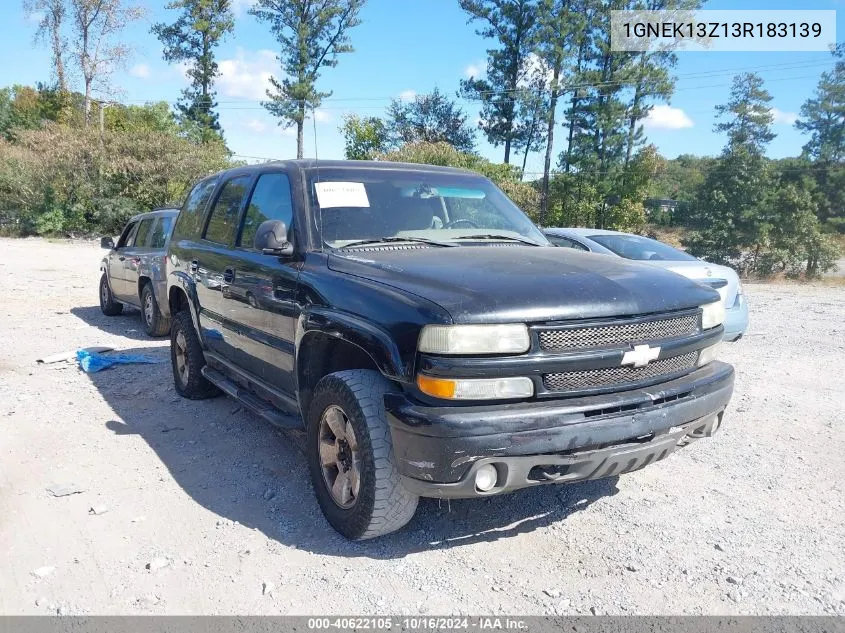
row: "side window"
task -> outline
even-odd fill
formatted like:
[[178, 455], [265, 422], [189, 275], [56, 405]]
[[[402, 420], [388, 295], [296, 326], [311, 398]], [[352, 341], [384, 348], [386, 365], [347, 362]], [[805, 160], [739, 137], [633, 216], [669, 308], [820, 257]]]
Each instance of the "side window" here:
[[241, 232], [237, 244], [246, 248], [253, 248], [254, 240], [258, 228], [262, 222], [269, 220], [278, 220], [283, 221], [290, 232], [293, 213], [289, 179], [286, 174], [278, 173], [269, 173], [260, 176], [254, 189], [244, 216]]
[[129, 240], [130, 236], [134, 237], [134, 233], [137, 228], [137, 221], [127, 225], [118, 241], [116, 248], [117, 249], [126, 247]]
[[205, 239], [219, 244], [228, 245], [234, 237], [237, 224], [239, 208], [250, 180], [250, 176], [239, 176], [225, 183], [212, 208], [204, 236]]
[[195, 236], [199, 233], [205, 209], [217, 183], [217, 178], [210, 178], [197, 184], [188, 196], [178, 217], [174, 233], [180, 235]]
[[149, 247], [159, 249], [164, 248], [167, 236], [169, 234], [172, 223], [172, 218], [169, 216], [163, 216], [159, 218], [154, 227]]
[[587, 249], [583, 245], [568, 238], [552, 235], [546, 235], [547, 239], [556, 246], [561, 247], [569, 248], [577, 250], [586, 251]]
[[152, 226], [155, 222], [155, 218], [148, 218], [141, 221], [133, 244], [137, 247], [144, 247], [148, 246], [148, 241]]

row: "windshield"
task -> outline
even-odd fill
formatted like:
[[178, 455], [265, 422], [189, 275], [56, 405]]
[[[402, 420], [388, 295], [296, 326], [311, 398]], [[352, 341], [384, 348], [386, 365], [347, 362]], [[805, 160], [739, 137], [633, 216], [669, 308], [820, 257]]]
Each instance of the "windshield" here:
[[309, 175], [309, 189], [314, 227], [325, 245], [334, 248], [343, 248], [357, 243], [387, 239], [394, 242], [401, 238], [462, 245], [500, 239], [531, 242], [545, 246], [549, 243], [528, 217], [488, 180], [482, 176], [442, 174], [405, 169], [320, 168]]
[[658, 241], [634, 235], [597, 234], [588, 236], [590, 240], [594, 241], [622, 257], [633, 260], [662, 261], [696, 261], [695, 257]]

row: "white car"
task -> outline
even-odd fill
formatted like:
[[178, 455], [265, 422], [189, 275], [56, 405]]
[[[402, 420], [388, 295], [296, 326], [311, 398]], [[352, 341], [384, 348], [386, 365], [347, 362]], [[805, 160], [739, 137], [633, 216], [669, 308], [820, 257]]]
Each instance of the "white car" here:
[[546, 228], [544, 232], [549, 241], [556, 246], [565, 247], [634, 260], [664, 268], [716, 289], [722, 298], [726, 312], [724, 341], [735, 341], [741, 338], [748, 326], [748, 308], [737, 273], [729, 267], [706, 262], [664, 243], [638, 235], [606, 230], [581, 228]]

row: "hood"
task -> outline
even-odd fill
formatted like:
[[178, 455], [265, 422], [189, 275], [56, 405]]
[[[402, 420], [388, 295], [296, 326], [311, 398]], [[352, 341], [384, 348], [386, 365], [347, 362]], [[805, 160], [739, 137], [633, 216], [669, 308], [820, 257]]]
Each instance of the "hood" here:
[[561, 248], [500, 245], [445, 248], [415, 247], [385, 250], [353, 250], [330, 255], [328, 265], [333, 270], [373, 280], [424, 298], [438, 304], [450, 313], [455, 323], [532, 322], [624, 316], [663, 312], [694, 307], [718, 300], [716, 292], [671, 272], [618, 258]]
[[728, 283], [717, 289], [727, 309], [734, 305], [739, 286], [739, 279], [737, 273], [729, 267], [710, 263], [703, 261], [648, 261], [647, 264], [671, 271], [706, 285], [716, 282], [724, 281]]

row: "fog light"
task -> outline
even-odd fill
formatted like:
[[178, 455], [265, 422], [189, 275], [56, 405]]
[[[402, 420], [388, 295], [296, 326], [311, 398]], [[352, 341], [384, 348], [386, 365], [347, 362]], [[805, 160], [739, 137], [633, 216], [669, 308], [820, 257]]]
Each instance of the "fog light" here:
[[495, 467], [491, 464], [485, 464], [476, 471], [475, 480], [475, 484], [477, 489], [482, 492], [486, 492], [492, 489], [496, 484], [498, 476], [498, 473]]

